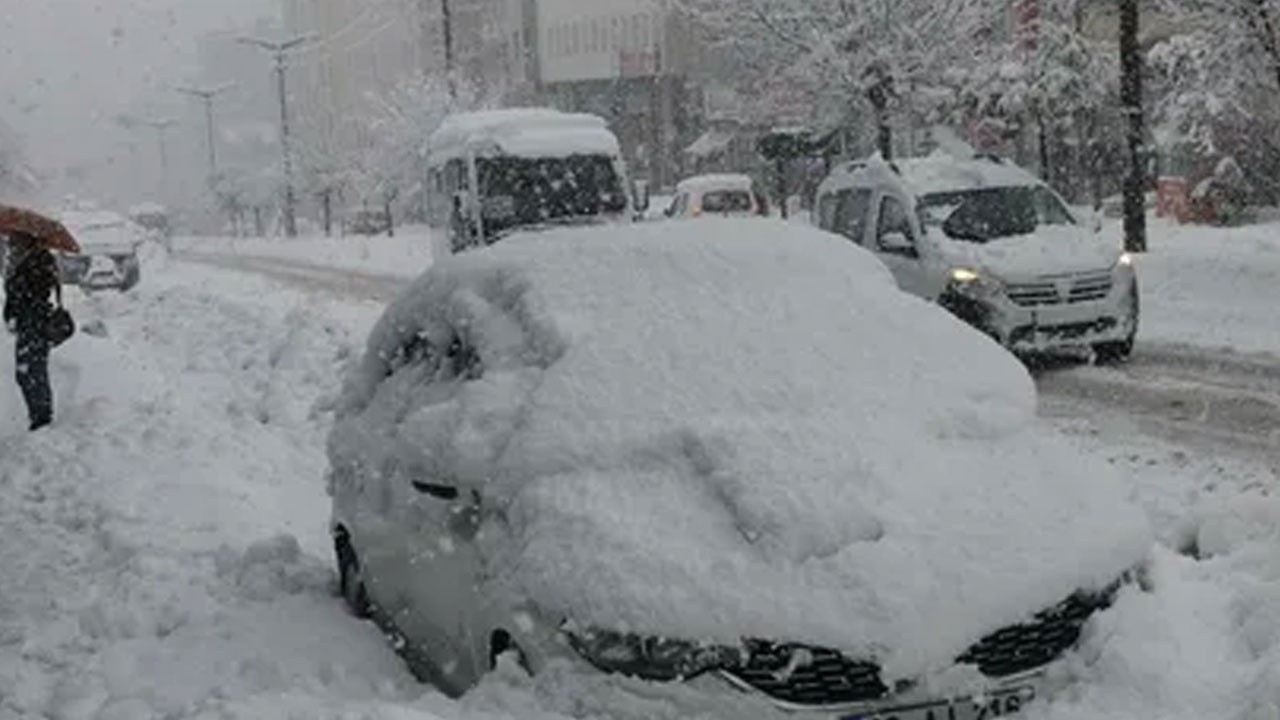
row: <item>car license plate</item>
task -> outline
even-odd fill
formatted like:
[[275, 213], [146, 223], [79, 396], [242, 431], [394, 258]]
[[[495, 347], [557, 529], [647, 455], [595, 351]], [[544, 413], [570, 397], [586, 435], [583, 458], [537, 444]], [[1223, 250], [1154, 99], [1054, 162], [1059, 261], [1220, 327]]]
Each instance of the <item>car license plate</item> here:
[[987, 720], [1016, 714], [1036, 697], [1036, 690], [1032, 685], [992, 691], [979, 697], [957, 699], [946, 701], [914, 704], [879, 711], [875, 713], [853, 714], [841, 716], [838, 720]]

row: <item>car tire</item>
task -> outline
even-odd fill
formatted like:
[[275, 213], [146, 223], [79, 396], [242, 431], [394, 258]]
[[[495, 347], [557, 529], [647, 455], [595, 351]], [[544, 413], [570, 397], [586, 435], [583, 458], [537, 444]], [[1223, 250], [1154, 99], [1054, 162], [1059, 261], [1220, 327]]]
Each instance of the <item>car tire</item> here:
[[1135, 278], [1130, 291], [1130, 314], [1129, 319], [1130, 331], [1124, 340], [1097, 344], [1093, 347], [1095, 358], [1095, 363], [1099, 365], [1112, 365], [1125, 362], [1132, 356], [1137, 336], [1140, 314], [1140, 302], [1137, 282]]
[[504, 631], [499, 631], [494, 634], [490, 644], [490, 670], [496, 670], [499, 659], [508, 652], [515, 652], [519, 667], [528, 675], [533, 675], [527, 654], [512, 638], [510, 634]]
[[371, 606], [363, 579], [359, 561], [355, 552], [348, 542], [340, 540], [337, 546], [337, 552], [339, 568], [339, 591], [349, 612], [355, 617], [361, 619], [368, 619], [371, 614]]

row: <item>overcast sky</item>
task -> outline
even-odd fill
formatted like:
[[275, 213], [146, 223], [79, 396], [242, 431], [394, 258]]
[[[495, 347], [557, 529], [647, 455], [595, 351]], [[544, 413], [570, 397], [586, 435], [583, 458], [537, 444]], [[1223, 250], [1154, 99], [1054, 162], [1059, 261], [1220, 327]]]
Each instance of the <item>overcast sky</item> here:
[[118, 114], [153, 107], [159, 110], [174, 100], [167, 88], [193, 74], [194, 38], [207, 31], [242, 25], [262, 16], [278, 17], [280, 0], [0, 0], [0, 116], [26, 139], [29, 153], [38, 165], [58, 165], [91, 160], [113, 154], [119, 133], [113, 120]]

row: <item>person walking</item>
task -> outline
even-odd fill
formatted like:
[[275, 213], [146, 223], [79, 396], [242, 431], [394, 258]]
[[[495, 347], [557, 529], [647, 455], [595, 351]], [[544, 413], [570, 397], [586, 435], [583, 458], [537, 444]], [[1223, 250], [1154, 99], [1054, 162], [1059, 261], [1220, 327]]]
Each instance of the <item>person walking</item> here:
[[51, 346], [49, 324], [54, 312], [51, 296], [60, 295], [61, 289], [58, 267], [53, 254], [34, 237], [20, 232], [11, 232], [4, 284], [5, 299], [3, 317], [6, 327], [16, 336], [15, 375], [28, 409], [30, 430], [34, 431], [51, 424], [53, 417], [53, 397], [48, 374], [48, 363]]

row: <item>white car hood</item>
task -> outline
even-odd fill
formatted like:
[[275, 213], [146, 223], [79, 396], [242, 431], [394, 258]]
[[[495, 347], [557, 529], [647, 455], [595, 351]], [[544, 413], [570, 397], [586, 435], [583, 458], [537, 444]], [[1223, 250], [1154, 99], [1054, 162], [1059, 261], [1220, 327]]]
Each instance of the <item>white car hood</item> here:
[[1029, 279], [1049, 275], [1103, 271], [1114, 268], [1121, 251], [1114, 243], [1077, 226], [1042, 226], [1034, 234], [1000, 239], [982, 244], [943, 238], [940, 243], [943, 254], [952, 267], [962, 267], [989, 272], [999, 278], [1009, 280]]
[[[1014, 358], [937, 307], [897, 291], [888, 273], [871, 255], [837, 238], [783, 222], [710, 221], [550, 232], [540, 237], [515, 237], [485, 251], [440, 262], [388, 311], [370, 339], [369, 352], [347, 387], [329, 447], [336, 477], [359, 477], [358, 468], [384, 468], [371, 482], [407, 483], [410, 477], [447, 478], [482, 490], [491, 513], [485, 548], [495, 580], [582, 624], [665, 636], [732, 643], [747, 637], [825, 645], [879, 661], [890, 679], [944, 667], [977, 639], [1064, 600], [1077, 589], [1102, 587], [1142, 558], [1150, 543], [1142, 513], [1127, 502], [1111, 470], [1082, 459], [1037, 422], [1033, 382]], [[477, 343], [485, 374], [447, 395], [414, 372], [396, 372], [397, 347], [462, 326]]]

